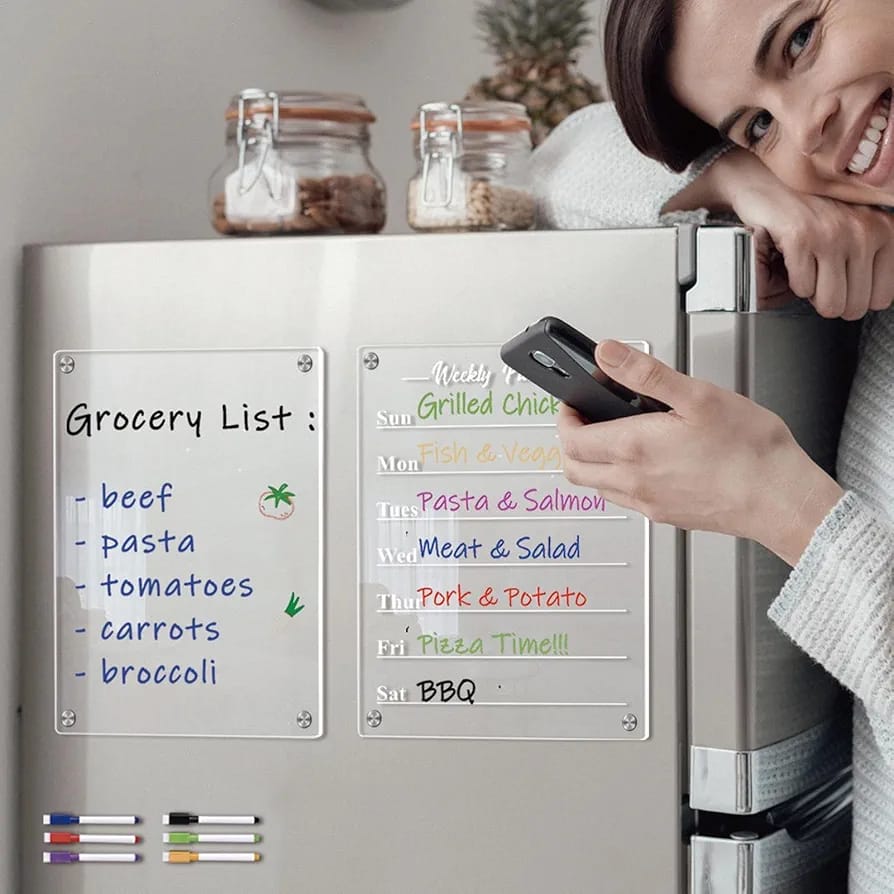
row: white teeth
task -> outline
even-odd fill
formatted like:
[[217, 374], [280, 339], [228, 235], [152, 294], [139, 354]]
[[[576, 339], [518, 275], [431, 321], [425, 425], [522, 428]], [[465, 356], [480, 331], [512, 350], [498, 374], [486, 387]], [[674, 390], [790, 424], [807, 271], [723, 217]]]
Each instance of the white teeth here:
[[866, 128], [862, 138], [848, 166], [848, 170], [855, 174], [863, 174], [873, 163], [879, 150], [883, 131], [887, 128], [890, 111], [890, 98], [886, 95], [879, 103]]

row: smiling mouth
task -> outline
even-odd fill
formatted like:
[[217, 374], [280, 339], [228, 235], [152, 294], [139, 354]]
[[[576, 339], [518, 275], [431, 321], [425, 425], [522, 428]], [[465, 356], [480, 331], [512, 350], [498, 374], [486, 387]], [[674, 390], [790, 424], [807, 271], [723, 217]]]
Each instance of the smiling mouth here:
[[872, 168], [879, 158], [883, 132], [888, 126], [891, 113], [891, 106], [892, 90], [888, 89], [882, 95], [874, 108], [858, 146], [853, 156], [847, 166], [848, 171], [856, 175], [862, 175]]

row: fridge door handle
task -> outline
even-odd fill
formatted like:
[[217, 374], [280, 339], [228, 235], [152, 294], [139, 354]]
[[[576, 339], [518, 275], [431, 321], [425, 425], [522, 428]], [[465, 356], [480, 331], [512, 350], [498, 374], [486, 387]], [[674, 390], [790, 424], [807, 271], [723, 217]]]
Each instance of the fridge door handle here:
[[[735, 225], [701, 226], [682, 224], [678, 226], [678, 281], [684, 294], [683, 309], [687, 313], [716, 312], [720, 311], [750, 314], [759, 312], [753, 233], [749, 229]], [[805, 302], [793, 298], [787, 305], [763, 313], [779, 313], [787, 315], [812, 315], [815, 311]]]
[[[721, 226], [717, 227], [700, 227], [695, 230], [695, 277], [685, 294], [684, 308], [687, 313], [712, 312], [722, 311], [744, 313], [754, 313], [758, 310], [755, 262], [752, 249], [753, 233], [742, 227]], [[691, 233], [681, 234], [681, 238], [691, 237]]]

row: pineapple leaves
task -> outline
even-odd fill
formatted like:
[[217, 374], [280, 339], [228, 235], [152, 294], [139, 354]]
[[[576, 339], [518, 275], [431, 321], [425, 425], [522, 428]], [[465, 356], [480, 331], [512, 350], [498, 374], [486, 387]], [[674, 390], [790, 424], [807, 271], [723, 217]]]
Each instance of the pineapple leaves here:
[[575, 52], [593, 35], [586, 0], [488, 0], [479, 4], [476, 13], [476, 23], [484, 38], [485, 43], [499, 58], [509, 64], [518, 60], [544, 60], [553, 65], [571, 63]]
[[525, 107], [532, 122], [532, 143], [537, 146], [552, 129], [573, 112], [589, 104], [603, 101], [605, 97], [600, 87], [587, 79], [576, 69], [578, 52], [593, 34], [590, 0], [480, 0], [476, 5], [475, 22], [486, 45], [499, 59], [499, 71], [494, 75], [481, 78], [466, 94], [467, 100], [517, 102]]

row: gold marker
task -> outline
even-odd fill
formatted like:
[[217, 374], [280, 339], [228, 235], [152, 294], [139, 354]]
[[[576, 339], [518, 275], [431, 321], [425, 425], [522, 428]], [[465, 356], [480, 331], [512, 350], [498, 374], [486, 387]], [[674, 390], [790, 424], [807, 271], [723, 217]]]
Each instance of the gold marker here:
[[258, 862], [261, 858], [261, 854], [252, 852], [226, 853], [183, 851], [165, 851], [163, 855], [163, 862], [182, 864], [198, 862]]

